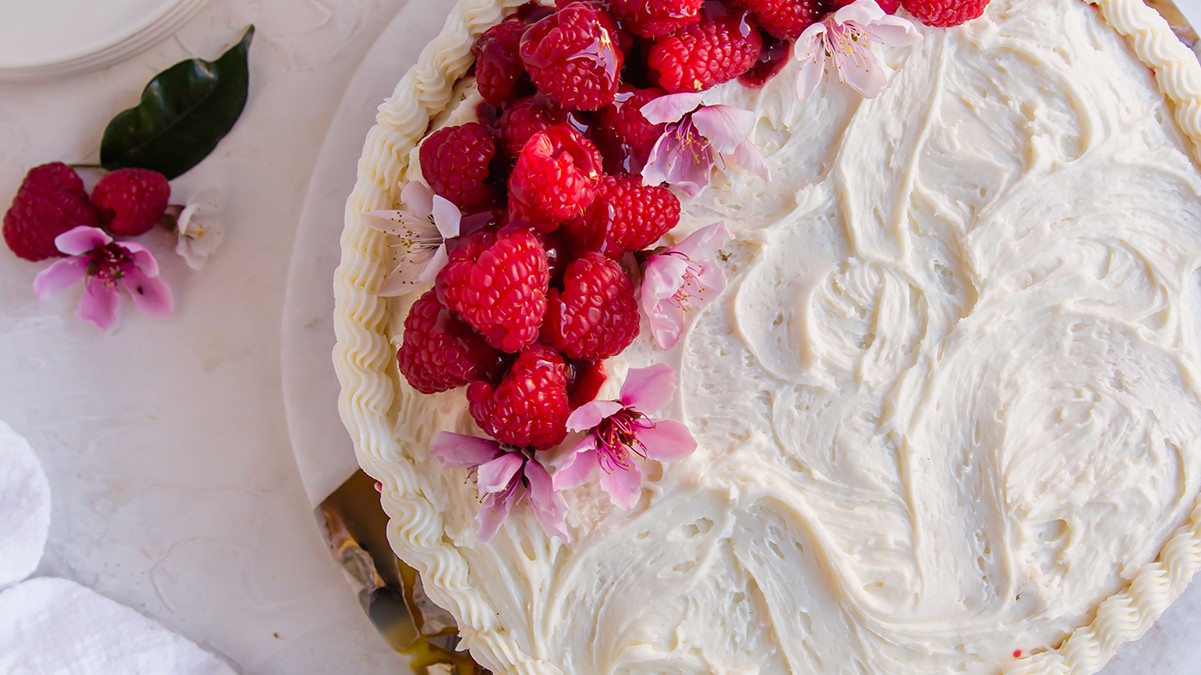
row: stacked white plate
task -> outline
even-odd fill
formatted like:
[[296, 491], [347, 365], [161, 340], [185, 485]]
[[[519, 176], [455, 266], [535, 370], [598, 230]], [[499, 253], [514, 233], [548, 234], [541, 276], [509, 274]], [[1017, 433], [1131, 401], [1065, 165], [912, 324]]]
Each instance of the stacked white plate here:
[[208, 0], [0, 0], [0, 80], [38, 80], [85, 72], [105, 67], [127, 59], [177, 31]]

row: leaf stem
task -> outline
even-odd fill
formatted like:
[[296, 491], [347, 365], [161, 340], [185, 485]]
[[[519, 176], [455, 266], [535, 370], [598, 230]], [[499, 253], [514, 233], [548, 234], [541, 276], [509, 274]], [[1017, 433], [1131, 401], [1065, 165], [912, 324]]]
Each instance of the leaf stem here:
[[102, 169], [104, 168], [101, 164], [83, 163], [72, 163], [67, 166], [76, 169]]

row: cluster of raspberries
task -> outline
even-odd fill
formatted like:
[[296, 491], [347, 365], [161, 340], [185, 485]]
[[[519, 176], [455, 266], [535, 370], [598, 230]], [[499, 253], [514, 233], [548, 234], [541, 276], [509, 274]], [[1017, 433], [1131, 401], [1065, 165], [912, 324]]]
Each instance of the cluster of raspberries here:
[[107, 174], [98, 182], [89, 196], [80, 177], [74, 169], [60, 162], [36, 166], [28, 172], [3, 220], [2, 232], [5, 243], [17, 256], [30, 261], [38, 261], [63, 255], [55, 245], [55, 237], [79, 226], [101, 227], [117, 237], [135, 237], [145, 234], [157, 224], [167, 209], [170, 196], [169, 181], [160, 173], [143, 169], [121, 169]]
[[[555, 8], [528, 5], [481, 35], [474, 46], [476, 84], [485, 103], [476, 122], [441, 129], [426, 137], [419, 152], [422, 176], [435, 193], [454, 203], [464, 213], [460, 236], [448, 242], [449, 260], [430, 289], [411, 306], [398, 356], [400, 371], [415, 389], [428, 394], [466, 385], [470, 413], [481, 429], [502, 443], [541, 450], [564, 440], [566, 420], [572, 409], [592, 399], [605, 379], [604, 360], [625, 350], [639, 334], [639, 304], [634, 293], [638, 259], [680, 220], [679, 199], [665, 187], [643, 185], [639, 174], [664, 126], [648, 123], [639, 109], [664, 93], [700, 91], [744, 75], [765, 56], [764, 42], [794, 40], [810, 25], [849, 0], [559, 0]], [[951, 0], [904, 0], [928, 9]], [[885, 11], [896, 11], [898, 0], [880, 1]]]

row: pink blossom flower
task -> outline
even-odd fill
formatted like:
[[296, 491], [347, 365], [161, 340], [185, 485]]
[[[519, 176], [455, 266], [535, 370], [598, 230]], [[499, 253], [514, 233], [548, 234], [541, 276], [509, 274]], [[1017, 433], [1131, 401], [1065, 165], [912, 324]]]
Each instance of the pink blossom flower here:
[[695, 196], [706, 186], [715, 167], [725, 168], [731, 165], [756, 173], [766, 180], [770, 179], [770, 170], [761, 154], [749, 139], [756, 123], [754, 112], [727, 105], [703, 105], [701, 93], [679, 93], [662, 96], [644, 105], [640, 110], [651, 124], [666, 124], [664, 133], [656, 142], [642, 171], [643, 183], [647, 185], [667, 184], [677, 186], [689, 196]]
[[570, 432], [589, 431], [567, 460], [553, 475], [553, 487], [558, 490], [579, 486], [589, 478], [594, 468], [601, 468], [600, 484], [615, 505], [629, 511], [637, 503], [642, 483], [642, 472], [635, 457], [660, 461], [670, 461], [684, 458], [695, 450], [696, 442], [685, 425], [675, 420], [650, 418], [646, 413], [663, 409], [674, 396], [676, 386], [674, 370], [667, 364], [658, 364], [646, 368], [629, 370], [618, 400], [593, 401], [578, 408], [569, 417], [566, 424]]
[[670, 349], [678, 344], [687, 321], [687, 313], [703, 306], [719, 295], [726, 287], [726, 277], [715, 260], [721, 247], [733, 239], [725, 224], [717, 223], [694, 232], [678, 244], [650, 257], [646, 262], [641, 289], [641, 305], [649, 320], [652, 333], [661, 348]]
[[398, 252], [398, 263], [394, 270], [384, 281], [378, 294], [385, 297], [401, 295], [411, 290], [416, 284], [432, 282], [448, 261], [445, 241], [460, 234], [461, 212], [453, 203], [436, 194], [426, 185], [418, 181], [412, 181], [405, 186], [401, 197], [406, 210], [379, 210], [364, 214], [363, 223], [371, 228], [396, 236], [400, 241], [393, 246]]
[[88, 226], [79, 226], [58, 236], [54, 241], [58, 250], [70, 257], [56, 262], [36, 276], [33, 286], [39, 300], [82, 281], [85, 289], [78, 306], [78, 316], [106, 331], [115, 322], [120, 290], [127, 292], [141, 311], [153, 316], [169, 316], [173, 310], [173, 296], [168, 286], [160, 279], [157, 261], [147, 247], [135, 242], [114, 240], [100, 229]]
[[828, 61], [832, 61], [839, 80], [867, 98], [873, 98], [881, 92], [886, 83], [885, 71], [872, 50], [873, 43], [895, 46], [910, 46], [924, 39], [911, 23], [903, 18], [886, 14], [874, 0], [857, 0], [816, 23], [811, 25], [801, 34], [794, 47], [800, 65], [796, 86], [797, 99], [803, 101], [811, 95], [821, 81]]
[[570, 536], [565, 527], [566, 504], [560, 495], [553, 489], [551, 476], [530, 451], [507, 448], [492, 440], [441, 431], [434, 439], [432, 448], [434, 456], [445, 466], [469, 469], [476, 474], [482, 507], [477, 516], [480, 542], [490, 540], [513, 509], [527, 498], [538, 522], [547, 535], [556, 536], [569, 543]]

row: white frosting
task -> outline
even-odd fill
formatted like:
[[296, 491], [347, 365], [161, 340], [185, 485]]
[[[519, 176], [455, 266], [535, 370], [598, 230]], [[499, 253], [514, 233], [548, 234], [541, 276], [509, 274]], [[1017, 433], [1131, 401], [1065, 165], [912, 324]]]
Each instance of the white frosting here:
[[[710, 98], [758, 111], [757, 143], [769, 158], [774, 180], [736, 174], [685, 203], [685, 217], [673, 237], [722, 219], [738, 238], [727, 250], [730, 289], [696, 318], [681, 347], [665, 356], [643, 341], [609, 364], [615, 389], [627, 367], [667, 359], [678, 366], [681, 387], [674, 415], [688, 422], [701, 444], [693, 458], [656, 470], [634, 513], [613, 509], [595, 487], [571, 491], [573, 545], [550, 540], [521, 512], [486, 546], [475, 540], [477, 502], [463, 472], [442, 470], [425, 451], [434, 432], [472, 429], [460, 391], [425, 398], [403, 388], [387, 413], [403, 467], [420, 477], [418, 491], [391, 484], [411, 477], [383, 469], [386, 490], [419, 495], [441, 518], [393, 522], [393, 542], [422, 566], [435, 599], [449, 605], [485, 666], [534, 672], [992, 673], [1012, 665], [1023, 672], [1094, 672], [1120, 641], [1137, 634], [1188, 580], [1151, 563], [1191, 555], [1197, 539], [1188, 528], [1201, 481], [1201, 343], [1201, 177], [1153, 75], [1093, 8], [1076, 0], [994, 0], [984, 18], [954, 31], [929, 30], [917, 49], [887, 55], [899, 70], [882, 96], [867, 102], [828, 82], [803, 106], [792, 99], [792, 67], [761, 90], [722, 86]], [[1133, 580], [1157, 601], [1152, 612], [1134, 617], [1112, 603]], [[1095, 621], [1126, 625], [1098, 644], [1095, 631], [1069, 640], [1069, 659], [1054, 651], [1070, 633]], [[390, 337], [397, 342], [406, 302], [390, 307]], [[406, 501], [384, 499], [395, 519], [405, 517]]]

